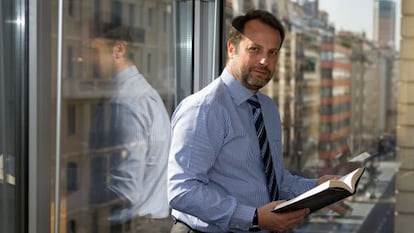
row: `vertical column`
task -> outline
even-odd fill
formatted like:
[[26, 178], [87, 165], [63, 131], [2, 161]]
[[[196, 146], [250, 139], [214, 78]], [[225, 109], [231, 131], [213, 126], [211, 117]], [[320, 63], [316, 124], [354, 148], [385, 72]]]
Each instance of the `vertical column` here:
[[401, 0], [401, 11], [402, 15], [401, 20], [401, 31], [400, 74], [399, 87], [398, 106], [397, 129], [397, 140], [398, 150], [397, 154], [399, 162], [401, 163], [400, 168], [396, 176], [396, 195], [394, 232], [403, 233], [412, 232], [412, 222], [414, 215], [414, 181], [414, 154], [414, 67], [414, 0]]

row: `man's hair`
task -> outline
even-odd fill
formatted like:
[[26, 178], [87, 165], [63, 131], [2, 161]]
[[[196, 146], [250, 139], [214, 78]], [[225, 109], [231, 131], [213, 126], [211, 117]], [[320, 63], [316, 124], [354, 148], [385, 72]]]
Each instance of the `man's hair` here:
[[104, 23], [100, 24], [96, 27], [95, 28], [93, 36], [95, 38], [100, 38], [109, 40], [113, 42], [122, 41], [129, 43], [133, 41], [133, 39], [131, 35], [131, 31], [129, 27], [127, 26], [110, 23]]
[[285, 37], [285, 33], [284, 28], [282, 24], [274, 15], [269, 12], [262, 10], [250, 10], [245, 15], [237, 16], [232, 20], [232, 24], [230, 28], [229, 37], [230, 42], [235, 45], [238, 45], [242, 38], [244, 33], [245, 24], [252, 20], [258, 20], [274, 29], [279, 32], [281, 38], [281, 42], [280, 47], [283, 42]]

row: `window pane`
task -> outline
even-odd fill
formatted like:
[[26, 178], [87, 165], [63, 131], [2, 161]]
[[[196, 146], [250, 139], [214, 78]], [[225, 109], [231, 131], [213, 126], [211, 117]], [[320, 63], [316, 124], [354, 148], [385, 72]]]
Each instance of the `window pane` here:
[[[173, 1], [157, 0], [88, 0], [86, 1], [67, 1], [70, 8], [63, 17], [63, 35], [62, 100], [60, 199], [60, 227], [68, 232], [100, 232], [105, 233], [128, 232], [169, 232], [171, 223], [166, 193], [166, 171], [170, 134], [170, 116], [175, 106], [175, 82], [173, 23]], [[150, 218], [158, 218], [155, 222], [147, 220]], [[73, 15], [80, 17], [67, 17]]]
[[27, 226], [27, 204], [28, 198], [26, 177], [28, 171], [25, 169], [28, 165], [27, 149], [28, 145], [27, 137], [28, 133], [27, 124], [28, 120], [27, 116], [28, 112], [27, 93], [28, 84], [27, 71], [27, 53], [26, 24], [25, 5], [24, 1], [13, 1], [7, 0], [0, 3], [0, 34], [2, 39], [0, 39], [0, 232], [24, 232]]

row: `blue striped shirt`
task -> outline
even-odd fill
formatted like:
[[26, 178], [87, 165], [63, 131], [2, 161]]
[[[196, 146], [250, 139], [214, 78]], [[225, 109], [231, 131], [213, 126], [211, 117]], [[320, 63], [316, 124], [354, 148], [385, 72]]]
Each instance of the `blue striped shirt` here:
[[[212, 232], [247, 232], [251, 223], [255, 208], [270, 202], [256, 131], [253, 123], [250, 106], [247, 101], [253, 94], [240, 84], [228, 71], [224, 70], [221, 76], [202, 90], [188, 97], [181, 102], [174, 113], [172, 119], [172, 142], [169, 159], [169, 168], [168, 175], [169, 181], [168, 194], [173, 217], [185, 222], [193, 228], [201, 231]], [[276, 173], [280, 199], [290, 199], [313, 187], [316, 181], [312, 179], [307, 179], [293, 175], [284, 168], [282, 153], [281, 123], [277, 107], [270, 98], [259, 92], [257, 95], [262, 108], [264, 120], [267, 131], [274, 168]]]
[[160, 95], [145, 79], [135, 66], [130, 66], [119, 73], [114, 77], [111, 84], [112, 96], [110, 101], [109, 118], [107, 125], [102, 122], [96, 125], [93, 130], [98, 137], [91, 137], [91, 147], [103, 151], [107, 150], [108, 158], [102, 157], [98, 161], [110, 160], [110, 165], [101, 162], [93, 165], [93, 182], [91, 183], [92, 201], [96, 203], [108, 202], [114, 199], [123, 203], [123, 207], [115, 209], [109, 219], [113, 223], [124, 222], [132, 218], [142, 216], [154, 218], [163, 218], [169, 216], [169, 209], [167, 197], [167, 175], [168, 153], [170, 146], [170, 119]]

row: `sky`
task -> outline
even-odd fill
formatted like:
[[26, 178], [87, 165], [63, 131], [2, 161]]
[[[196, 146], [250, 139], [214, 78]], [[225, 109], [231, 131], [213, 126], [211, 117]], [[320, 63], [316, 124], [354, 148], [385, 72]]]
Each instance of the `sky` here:
[[[373, 9], [374, 0], [319, 0], [319, 9], [327, 11], [329, 14], [329, 21], [335, 25], [337, 31], [342, 30], [346, 30], [356, 32], [358, 33], [365, 32], [367, 37], [372, 40], [373, 38]], [[400, 14], [400, 0], [395, 0], [396, 4], [396, 34], [397, 46], [399, 45], [398, 40], [399, 42]]]

